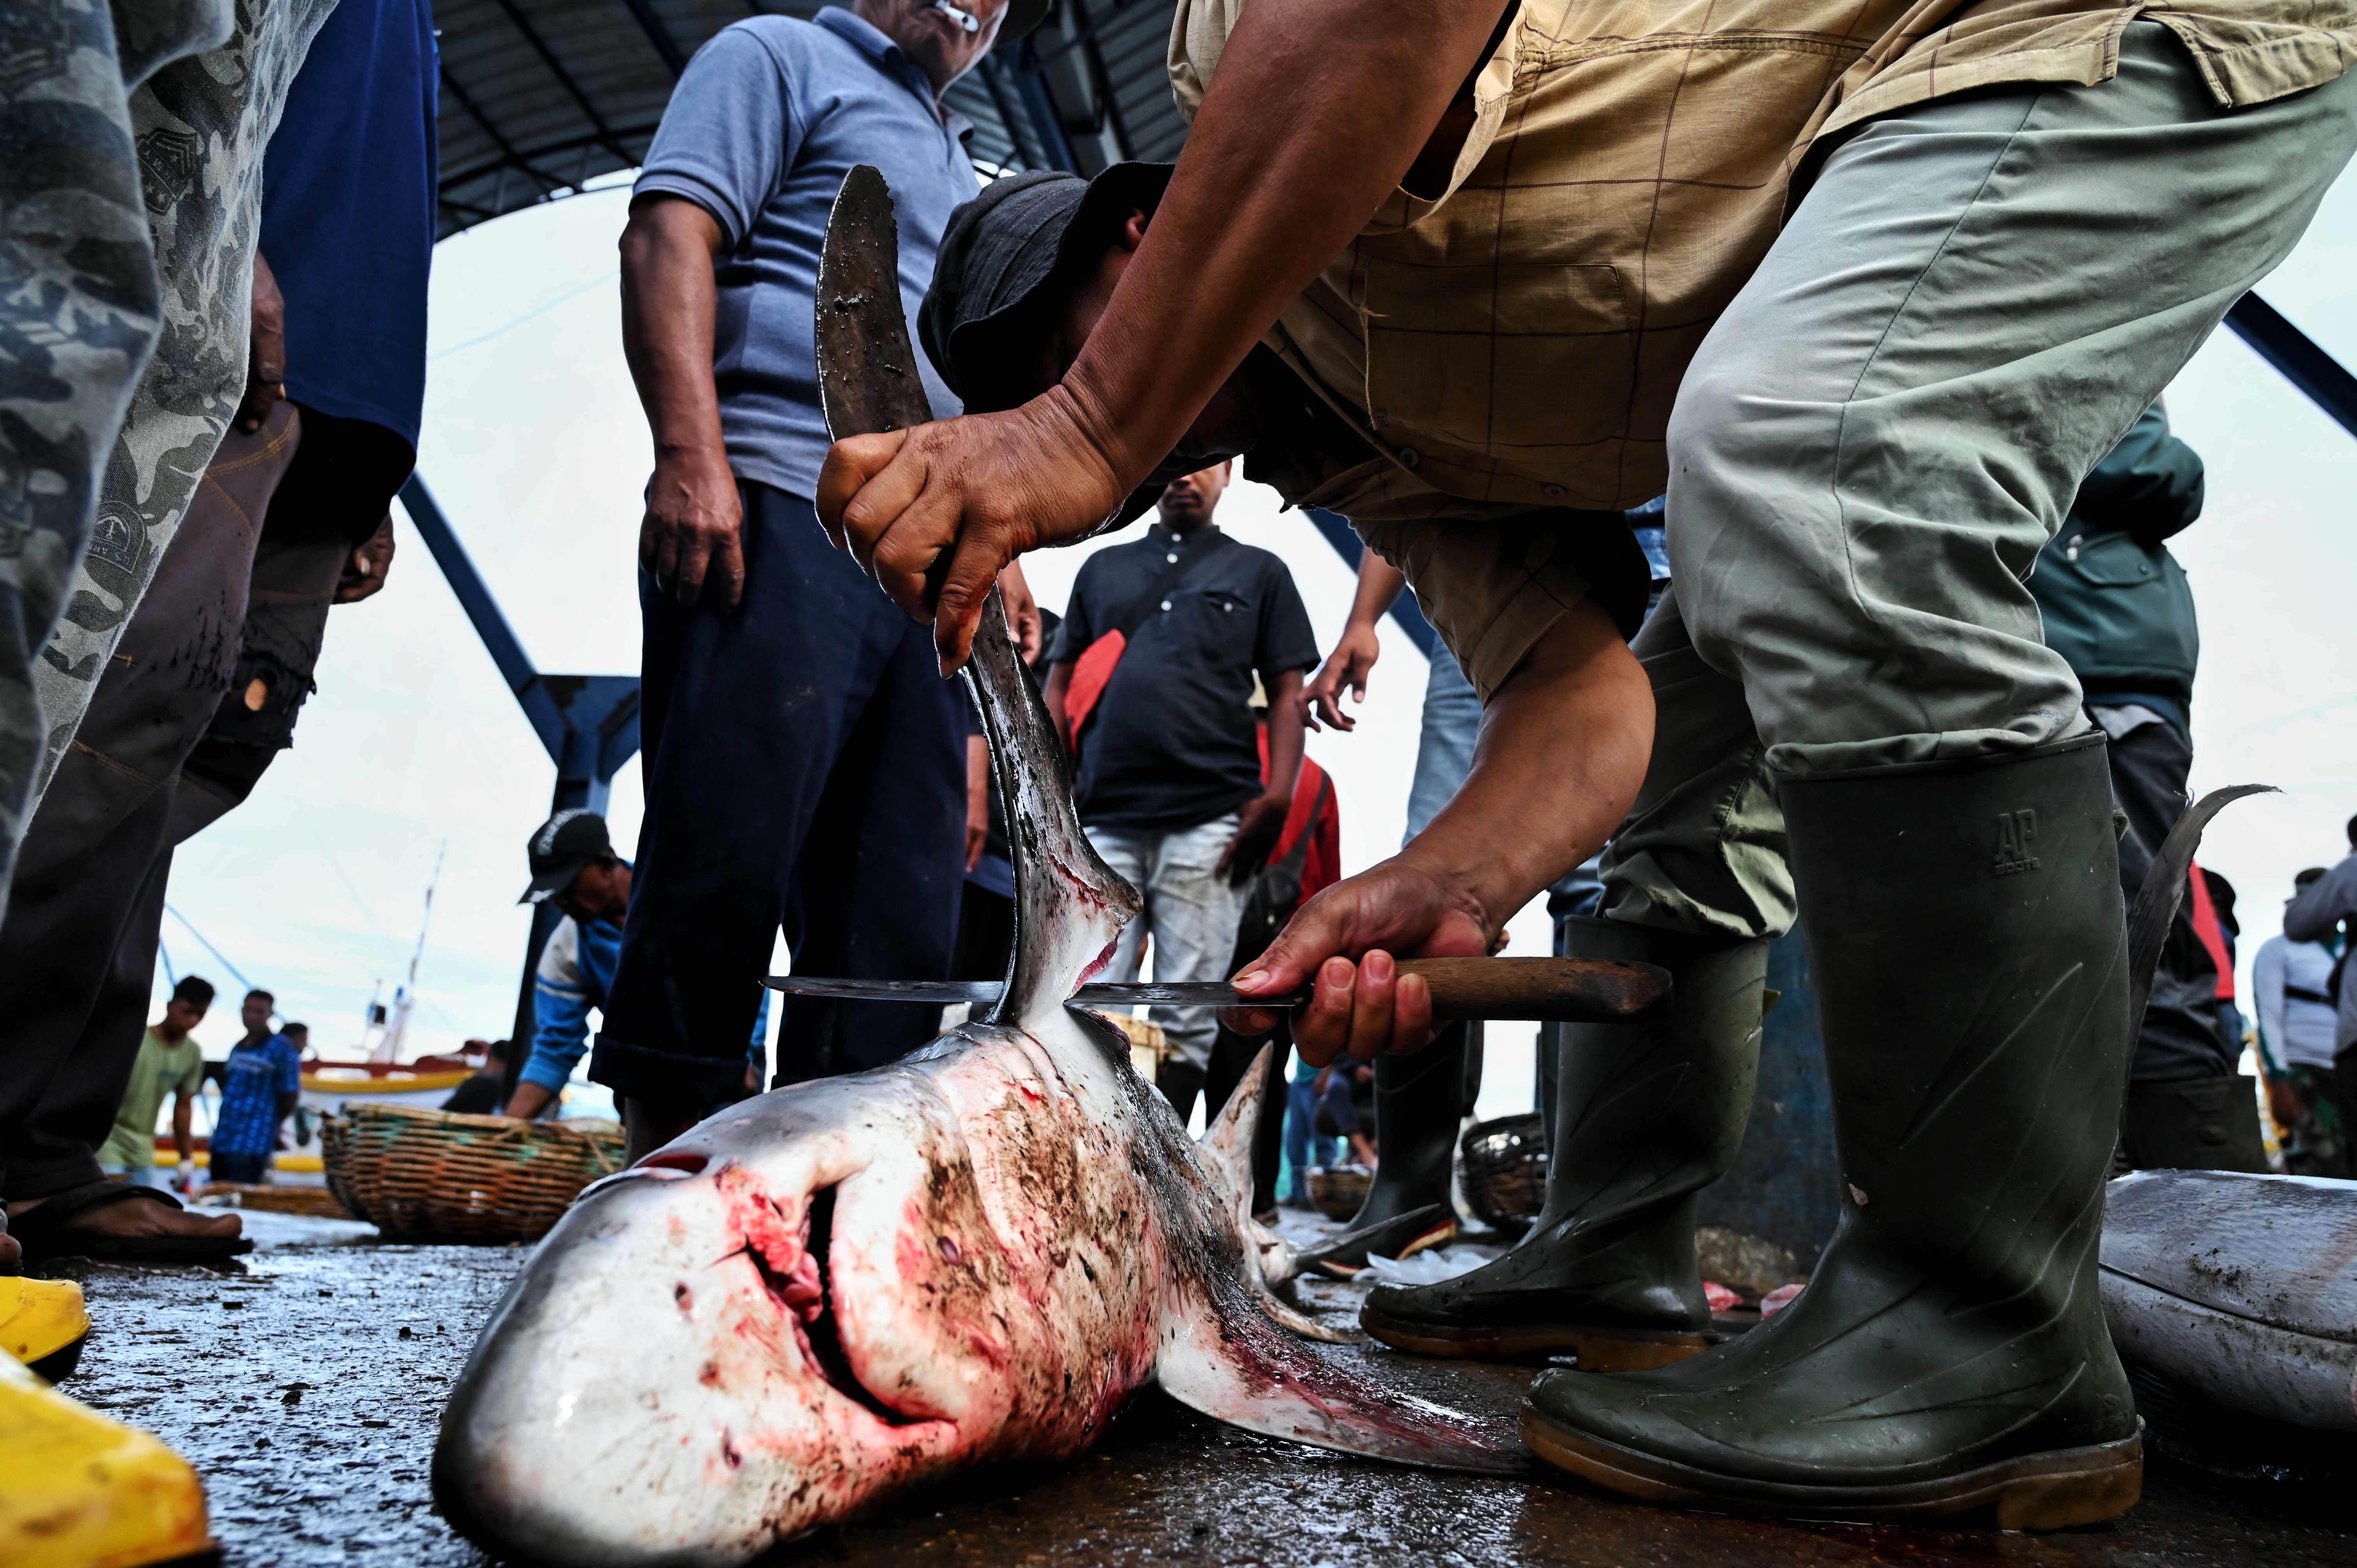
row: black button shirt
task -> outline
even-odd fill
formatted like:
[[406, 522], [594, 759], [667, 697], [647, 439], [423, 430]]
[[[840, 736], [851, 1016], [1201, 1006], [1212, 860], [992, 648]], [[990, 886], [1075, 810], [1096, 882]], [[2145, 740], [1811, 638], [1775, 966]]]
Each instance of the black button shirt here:
[[[1270, 688], [1284, 671], [1309, 671], [1319, 657], [1305, 607], [1283, 560], [1268, 551], [1228, 541], [1185, 578], [1133, 636], [1082, 736], [1078, 780], [1079, 814], [1087, 825], [1168, 832], [1196, 826], [1236, 810], [1262, 793], [1257, 738], [1250, 702], [1255, 671]], [[1208, 523], [1181, 538], [1157, 522], [1141, 542], [1099, 551], [1082, 566], [1051, 654], [1055, 663], [1075, 662], [1171, 564], [1174, 554], [1210, 548], [1220, 532]]]

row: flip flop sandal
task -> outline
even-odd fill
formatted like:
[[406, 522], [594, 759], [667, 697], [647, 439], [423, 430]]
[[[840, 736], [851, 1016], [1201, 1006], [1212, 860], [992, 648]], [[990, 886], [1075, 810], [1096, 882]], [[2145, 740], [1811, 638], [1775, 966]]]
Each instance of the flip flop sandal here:
[[252, 1251], [254, 1243], [247, 1237], [117, 1236], [73, 1228], [72, 1220], [111, 1204], [128, 1201], [158, 1202], [177, 1210], [184, 1208], [176, 1198], [157, 1188], [102, 1179], [48, 1197], [38, 1206], [8, 1216], [9, 1233], [18, 1240], [28, 1263], [72, 1256], [105, 1261], [185, 1263], [217, 1262]]

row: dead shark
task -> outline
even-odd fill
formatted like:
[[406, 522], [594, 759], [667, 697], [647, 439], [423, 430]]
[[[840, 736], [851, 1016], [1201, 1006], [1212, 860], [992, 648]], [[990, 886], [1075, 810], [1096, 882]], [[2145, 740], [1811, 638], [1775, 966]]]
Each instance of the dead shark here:
[[1220, 1421], [1318, 1446], [1441, 1468], [1516, 1473], [1527, 1464], [1513, 1427], [1410, 1398], [1320, 1357], [1295, 1336], [1329, 1337], [1274, 1294], [1304, 1261], [1250, 1218], [1253, 1092], [1237, 1092], [1199, 1145], [1129, 1063], [1125, 1040], [1065, 999], [1106, 961], [1139, 896], [1095, 855], [1078, 825], [1062, 751], [995, 603], [975, 646], [973, 677], [1013, 826], [1018, 916], [1010, 983], [992, 1022], [964, 1025], [888, 1069], [772, 1091], [720, 1113], [631, 1169], [592, 1187], [546, 1238], [483, 1331], [447, 1407], [432, 1474], [442, 1512], [466, 1535], [504, 1559], [600, 1565], [738, 1564], [816, 1526], [849, 1518], [943, 1473], [993, 1460], [1065, 1457], [1087, 1447], [1131, 1397], [1149, 1383]]

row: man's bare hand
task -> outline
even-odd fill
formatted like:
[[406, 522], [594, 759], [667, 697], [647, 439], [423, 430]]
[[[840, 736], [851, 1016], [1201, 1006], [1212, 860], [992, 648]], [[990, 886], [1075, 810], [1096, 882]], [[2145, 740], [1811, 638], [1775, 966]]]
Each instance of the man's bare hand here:
[[1085, 537], [1114, 514], [1129, 490], [1087, 428], [1071, 394], [1060, 386], [1013, 411], [963, 417], [835, 443], [819, 477], [817, 511], [833, 542], [854, 553], [862, 568], [913, 618], [930, 621], [944, 674], [964, 665], [985, 596], [1004, 566], [1028, 549]]
[[1281, 835], [1291, 809], [1291, 798], [1265, 795], [1247, 803], [1241, 811], [1238, 830], [1216, 867], [1234, 886], [1244, 886], [1265, 866]]
[[1354, 703], [1364, 704], [1368, 675], [1381, 656], [1381, 640], [1373, 627], [1354, 619], [1348, 624], [1331, 652], [1303, 692], [1308, 703], [1305, 717], [1313, 731], [1328, 725], [1344, 733], [1355, 729], [1356, 718], [1342, 710], [1340, 698], [1346, 688]]
[[350, 552], [334, 593], [333, 603], [339, 605], [358, 602], [377, 594], [384, 585], [396, 550], [392, 520], [389, 512], [374, 533]]
[[662, 590], [683, 603], [694, 604], [709, 590], [711, 605], [723, 612], [733, 610], [740, 599], [744, 580], [741, 497], [723, 452], [661, 456], [649, 487], [640, 548], [640, 561]]
[[[1363, 1061], [1384, 1052], [1414, 1052], [1429, 1043], [1435, 1032], [1428, 985], [1418, 976], [1399, 977], [1394, 957], [1486, 956], [1500, 934], [1471, 893], [1403, 854], [1322, 891], [1301, 908], [1266, 950], [1233, 980], [1239, 993], [1278, 996], [1314, 986], [1311, 1003], [1292, 1014], [1294, 1041], [1310, 1065], [1322, 1067], [1344, 1052]], [[1275, 1013], [1247, 1009], [1231, 1015], [1232, 1025], [1245, 1033], [1263, 1033], [1277, 1021]]]
[[1036, 663], [1044, 642], [1044, 624], [1041, 612], [1018, 560], [1008, 564], [997, 575], [1002, 602], [1020, 656], [1027, 664]]
[[285, 396], [285, 302], [273, 273], [259, 252], [253, 257], [248, 377], [245, 391], [234, 418], [238, 428], [249, 434], [259, 430], [269, 416], [273, 405]]

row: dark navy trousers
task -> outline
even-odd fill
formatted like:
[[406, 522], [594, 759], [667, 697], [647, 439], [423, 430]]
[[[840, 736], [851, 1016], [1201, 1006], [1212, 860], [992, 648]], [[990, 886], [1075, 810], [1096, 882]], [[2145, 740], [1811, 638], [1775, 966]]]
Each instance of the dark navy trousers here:
[[[646, 805], [620, 954], [589, 1070], [592, 1079], [673, 1112], [717, 1105], [742, 1095], [746, 1041], [777, 931], [782, 927], [798, 972], [875, 979], [938, 980], [949, 977], [961, 891], [965, 808], [965, 699], [957, 682], [941, 678], [929, 628], [913, 622], [824, 537], [808, 500], [743, 480], [745, 593], [733, 613], [680, 605], [640, 575], [643, 638], [641, 739]], [[937, 1005], [784, 998], [773, 1082], [791, 1083], [886, 1064], [935, 1035]]]

